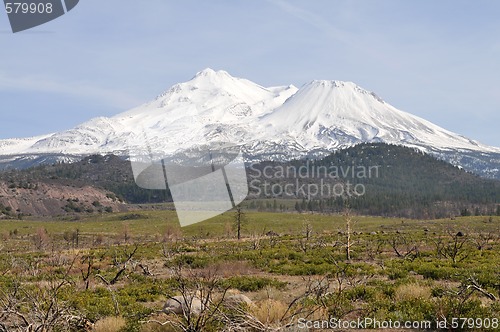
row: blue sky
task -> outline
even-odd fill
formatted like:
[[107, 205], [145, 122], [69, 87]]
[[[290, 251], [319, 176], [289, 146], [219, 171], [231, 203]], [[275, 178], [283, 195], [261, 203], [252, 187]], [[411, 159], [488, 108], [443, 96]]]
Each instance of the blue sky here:
[[207, 67], [226, 70], [234, 76], [243, 77], [265, 86], [294, 84], [300, 86], [314, 79], [350, 80], [375, 93], [396, 107], [429, 120], [445, 128], [491, 145], [500, 146], [500, 3], [486, 0], [472, 1], [327, 0], [323, 1], [245, 0], [178, 1], [156, 0], [141, 1], [123, 0], [81, 0], [77, 7], [58, 19], [28, 31], [12, 35], [5, 12], [0, 12], [0, 113], [2, 121], [0, 138], [31, 136], [68, 129], [93, 117], [114, 115], [152, 99], [175, 83], [188, 80], [197, 72]]

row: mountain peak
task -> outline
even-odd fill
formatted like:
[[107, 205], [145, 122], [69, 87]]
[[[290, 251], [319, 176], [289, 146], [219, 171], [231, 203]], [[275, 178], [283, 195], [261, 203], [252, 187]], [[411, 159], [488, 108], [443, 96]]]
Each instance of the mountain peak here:
[[339, 87], [351, 86], [355, 86], [355, 84], [351, 82], [342, 81], [334, 80], [313, 80], [309, 84], [305, 84], [308, 85], [322, 87], [328, 87], [332, 88]]
[[223, 70], [217, 70], [219, 71], [214, 70], [211, 68], [206, 68], [202, 70], [198, 72], [197, 72], [193, 79], [200, 78], [211, 78], [220, 77], [218, 78], [224, 77], [229, 78], [233, 78], [229, 73]]
[[350, 91], [354, 94], [365, 95], [369, 95], [373, 98], [379, 102], [384, 103], [386, 102], [376, 94], [361, 87], [353, 82], [348, 81], [330, 80], [314, 80], [304, 86], [304, 90], [322, 90], [326, 93], [331, 91], [337, 88], [345, 89], [346, 91]]
[[304, 87], [310, 87], [328, 89], [342, 88], [349, 89], [353, 90], [353, 91], [365, 94], [371, 94], [371, 92], [361, 87], [355, 83], [350, 81], [330, 80], [313, 80], [305, 85]]
[[188, 82], [178, 83], [174, 85], [164, 92], [157, 96], [155, 100], [159, 100], [174, 94], [183, 94], [192, 92], [200, 88], [205, 89], [214, 90], [212, 89], [223, 88], [229, 84], [231, 84], [230, 82], [238, 80], [230, 75], [228, 72], [222, 70], [216, 71], [210, 68], [206, 68], [196, 73]]
[[192, 79], [186, 82], [180, 84], [187, 87], [192, 88], [199, 88], [212, 90], [213, 88], [224, 89], [235, 84], [240, 84], [244, 82], [249, 83], [256, 85], [255, 83], [246, 80], [241, 78], [231, 76], [227, 71], [221, 70], [214, 70], [210, 68], [206, 68], [196, 73], [196, 74]]
[[299, 158], [312, 152], [316, 155], [363, 142], [383, 142], [418, 147], [428, 151], [447, 153], [460, 153], [464, 151], [500, 154], [500, 149], [479, 144], [396, 108], [385, 102], [372, 92], [368, 91], [349, 81], [327, 80], [314, 80], [297, 89], [291, 86], [264, 87], [246, 79], [232, 76], [225, 71], [206, 68], [197, 73], [190, 81], [176, 84], [153, 101], [108, 119], [98, 118], [66, 131], [26, 140], [0, 140], [0, 155], [44, 155], [54, 153], [69, 155], [84, 155], [100, 153], [113, 153], [123, 155], [129, 148], [129, 138], [141, 137], [143, 127], [151, 138], [151, 147], [162, 153], [172, 153], [214, 141], [228, 141], [245, 147], [247, 153], [257, 158], [278, 154], [285, 158]]

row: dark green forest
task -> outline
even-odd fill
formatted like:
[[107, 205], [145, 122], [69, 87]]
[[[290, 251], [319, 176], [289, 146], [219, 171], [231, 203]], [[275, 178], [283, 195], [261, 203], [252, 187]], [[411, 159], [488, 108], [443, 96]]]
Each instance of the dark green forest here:
[[[320, 160], [296, 160], [284, 163], [274, 162], [264, 162], [248, 164], [247, 171], [250, 188], [250, 193], [245, 206], [252, 209], [272, 211], [284, 210], [288, 211], [334, 213], [342, 211], [346, 206], [359, 214], [419, 218], [437, 218], [464, 215], [500, 215], [500, 181], [485, 179], [414, 149], [381, 143], [379, 144], [362, 144], [343, 150], [338, 151]], [[130, 164], [127, 160], [111, 155], [105, 156], [95, 155], [87, 157], [76, 163], [44, 165], [22, 170], [12, 170], [0, 172], [0, 180], [7, 182], [9, 186], [27, 188], [35, 187], [37, 182], [54, 183], [75, 186], [91, 185], [109, 190], [122, 200], [134, 204], [172, 202], [169, 190], [150, 190], [142, 189], [135, 184]], [[354, 195], [327, 193], [323, 195], [309, 195], [300, 190], [292, 191], [293, 195], [272, 191], [265, 192], [263, 186], [266, 182], [271, 186], [283, 187], [289, 183], [293, 188], [321, 183], [331, 187], [340, 185], [363, 188], [363, 195]], [[277, 174], [272, 172], [280, 169], [301, 170], [303, 174]], [[367, 170], [372, 170], [370, 177]], [[290, 203], [284, 204], [284, 199]]]
[[[300, 200], [295, 203], [296, 211], [340, 212], [347, 206], [358, 213], [370, 215], [393, 216], [416, 218], [437, 218], [461, 215], [500, 215], [500, 181], [485, 179], [414, 149], [405, 147], [379, 143], [381, 144], [361, 144], [348, 149], [336, 152], [320, 160], [299, 160], [284, 164], [267, 162], [252, 166], [256, 171], [249, 173], [251, 178], [264, 172], [264, 168], [273, 169], [288, 168], [291, 164], [294, 169], [308, 167], [310, 178], [299, 179], [299, 184], [319, 183], [323, 179], [324, 183], [350, 183], [351, 187], [361, 183], [364, 188], [364, 195], [333, 195], [329, 197], [295, 197]], [[293, 173], [288, 177], [275, 178], [275, 183], [281, 182], [280, 186], [297, 181]], [[338, 179], [334, 179], [326, 173], [331, 169], [336, 170], [343, 169], [347, 174], [338, 173]], [[371, 169], [376, 169], [371, 176], [364, 175], [362, 171]], [[252, 204], [268, 210], [270, 205]], [[281, 198], [287, 195], [277, 195], [273, 198]], [[323, 170], [322, 174], [318, 176], [318, 170]], [[355, 171], [348, 170], [361, 170], [359, 174]], [[260, 178], [265, 178], [263, 173]]]

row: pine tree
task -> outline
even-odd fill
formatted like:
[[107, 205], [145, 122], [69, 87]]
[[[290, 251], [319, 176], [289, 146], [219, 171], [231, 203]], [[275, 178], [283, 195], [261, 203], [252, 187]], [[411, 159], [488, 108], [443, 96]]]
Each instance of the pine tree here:
[[[297, 203], [296, 201], [295, 206], [295, 210], [300, 213], [302, 212], [302, 210], [298, 201]], [[500, 209], [500, 206], [499, 207]]]

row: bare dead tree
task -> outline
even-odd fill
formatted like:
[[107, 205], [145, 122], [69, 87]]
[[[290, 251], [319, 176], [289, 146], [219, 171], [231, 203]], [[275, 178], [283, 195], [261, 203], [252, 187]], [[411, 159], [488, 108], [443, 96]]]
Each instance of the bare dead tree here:
[[119, 316], [120, 312], [119, 304], [114, 291], [111, 286], [117, 283], [121, 276], [127, 271], [132, 260], [138, 249], [137, 243], [130, 252], [124, 251], [124, 258], [119, 258], [116, 252], [113, 261], [115, 266], [119, 268], [115, 275], [111, 280], [106, 279], [105, 277], [100, 274], [96, 274], [95, 277], [99, 279], [106, 285], [109, 292], [112, 298], [115, 312], [115, 316]]
[[305, 253], [306, 253], [311, 246], [310, 240], [311, 240], [313, 229], [312, 230], [312, 225], [308, 220], [304, 220], [303, 222], [302, 229], [302, 236], [298, 238], [298, 244], [300, 249]]
[[478, 250], [481, 251], [487, 247], [490, 242], [494, 242], [497, 237], [498, 237], [498, 233], [493, 231], [489, 232], [480, 232], [476, 234], [472, 235], [471, 239], [475, 245]]
[[[322, 298], [328, 288], [323, 282], [316, 282], [311, 278], [306, 285], [306, 291], [294, 298], [289, 302], [286, 310], [279, 319], [277, 323], [272, 326], [266, 321], [262, 321], [253, 314], [248, 305], [229, 301], [227, 294], [229, 287], [225, 285], [216, 266], [200, 271], [184, 267], [181, 263], [171, 267], [171, 274], [176, 286], [176, 291], [168, 300], [164, 309], [168, 314], [168, 318], [164, 320], [152, 319], [142, 321], [143, 324], [154, 324], [164, 326], [171, 326], [175, 329], [186, 332], [214, 330], [231, 332], [242, 331], [253, 331], [262, 332], [279, 331], [286, 327], [293, 326], [299, 317], [309, 317], [318, 310], [325, 306], [319, 302], [311, 307], [309, 298]], [[163, 255], [172, 264], [172, 253], [166, 248]], [[271, 298], [268, 291], [268, 298]]]
[[16, 283], [7, 291], [0, 291], [0, 328], [4, 331], [27, 331], [48, 332], [56, 330], [58, 331], [71, 331], [75, 329], [82, 329], [86, 326], [90, 326], [91, 322], [78, 315], [68, 306], [61, 300], [59, 295], [62, 290], [71, 284], [71, 280], [69, 274], [74, 264], [75, 259], [67, 269], [65, 274], [50, 282], [49, 286], [43, 287], [29, 287]]
[[261, 242], [262, 236], [259, 235], [255, 233], [253, 233], [251, 237], [251, 242], [252, 250], [259, 250], [261, 247]]
[[303, 225], [303, 233], [306, 240], [309, 240], [313, 233], [313, 228], [311, 222], [307, 220], [304, 220]]
[[[319, 276], [318, 278], [314, 278], [303, 279], [306, 285], [306, 291], [293, 298], [280, 320], [281, 325], [284, 327], [290, 327], [294, 325], [298, 317], [307, 319], [322, 308], [326, 308], [327, 304], [324, 300], [330, 288], [331, 284], [330, 278], [327, 276]], [[314, 299], [315, 303], [316, 304], [307, 306], [300, 303], [310, 298]]]
[[94, 263], [94, 259], [93, 255], [90, 254], [83, 257], [82, 257], [81, 261], [82, 265], [86, 263], [86, 267], [87, 268], [79, 270], [81, 271], [82, 280], [85, 286], [85, 290], [89, 289], [90, 282], [90, 278], [92, 273]]
[[468, 244], [469, 240], [468, 236], [459, 231], [456, 233], [452, 231], [448, 231], [449, 239], [445, 245], [442, 249], [442, 255], [447, 258], [451, 259], [454, 263], [462, 261], [468, 257], [470, 253], [466, 245]]
[[397, 257], [404, 259], [414, 259], [418, 256], [419, 252], [419, 247], [418, 243], [411, 235], [405, 234], [400, 232], [399, 234], [395, 234], [387, 240], [390, 246], [393, 250]]
[[356, 221], [352, 218], [351, 211], [349, 207], [345, 207], [343, 214], [345, 222], [345, 240], [343, 244], [343, 245], [345, 249], [345, 258], [348, 262], [349, 261], [351, 260], [352, 248], [354, 246], [355, 242], [352, 241], [352, 235], [353, 233], [352, 228]]
[[378, 255], [379, 255], [383, 252], [386, 241], [383, 241], [385, 240], [379, 238], [375, 241], [371, 240], [371, 239], [366, 242], [366, 251], [370, 260], [374, 261]]
[[142, 271], [143, 275], [148, 276], [152, 276], [154, 275], [150, 270], [149, 266], [144, 264], [145, 263], [138, 263], [138, 265], [137, 265]]
[[444, 237], [442, 236], [438, 236], [431, 241], [433, 242], [436, 252], [436, 257], [439, 258], [444, 258], [443, 249], [445, 245]]
[[241, 234], [243, 226], [243, 225], [246, 221], [245, 214], [242, 209], [242, 207], [238, 205], [235, 209], [234, 220], [234, 227], [236, 231], [238, 241], [239, 240], [241, 239]]
[[478, 292], [485, 296], [494, 302], [498, 300], [496, 296], [482, 287], [475, 276], [471, 274], [462, 282], [457, 291], [449, 291], [450, 295], [456, 296], [461, 299], [462, 304], [471, 297], [473, 293]]
[[114, 285], [119, 279], [122, 274], [126, 272], [130, 262], [131, 262], [138, 249], [138, 245], [136, 244], [133, 249], [133, 250], [127, 253], [125, 250], [125, 257], [124, 259], [120, 259], [117, 254], [116, 256], [115, 254], [114, 261], [114, 265], [118, 267], [118, 270], [114, 277], [110, 280], [109, 281], [101, 275], [97, 273], [96, 277], [100, 279], [107, 285]]
[[197, 271], [190, 269], [184, 269], [181, 264], [173, 267], [171, 271], [176, 285], [176, 290], [179, 295], [169, 297], [170, 301], [177, 304], [181, 309], [180, 313], [170, 312], [171, 317], [165, 321], [151, 320], [141, 322], [144, 323], [155, 323], [163, 326], [170, 325], [182, 331], [205, 331], [209, 325], [220, 326], [222, 315], [222, 306], [228, 290], [229, 286], [223, 286], [217, 268], [208, 269], [201, 271]]

